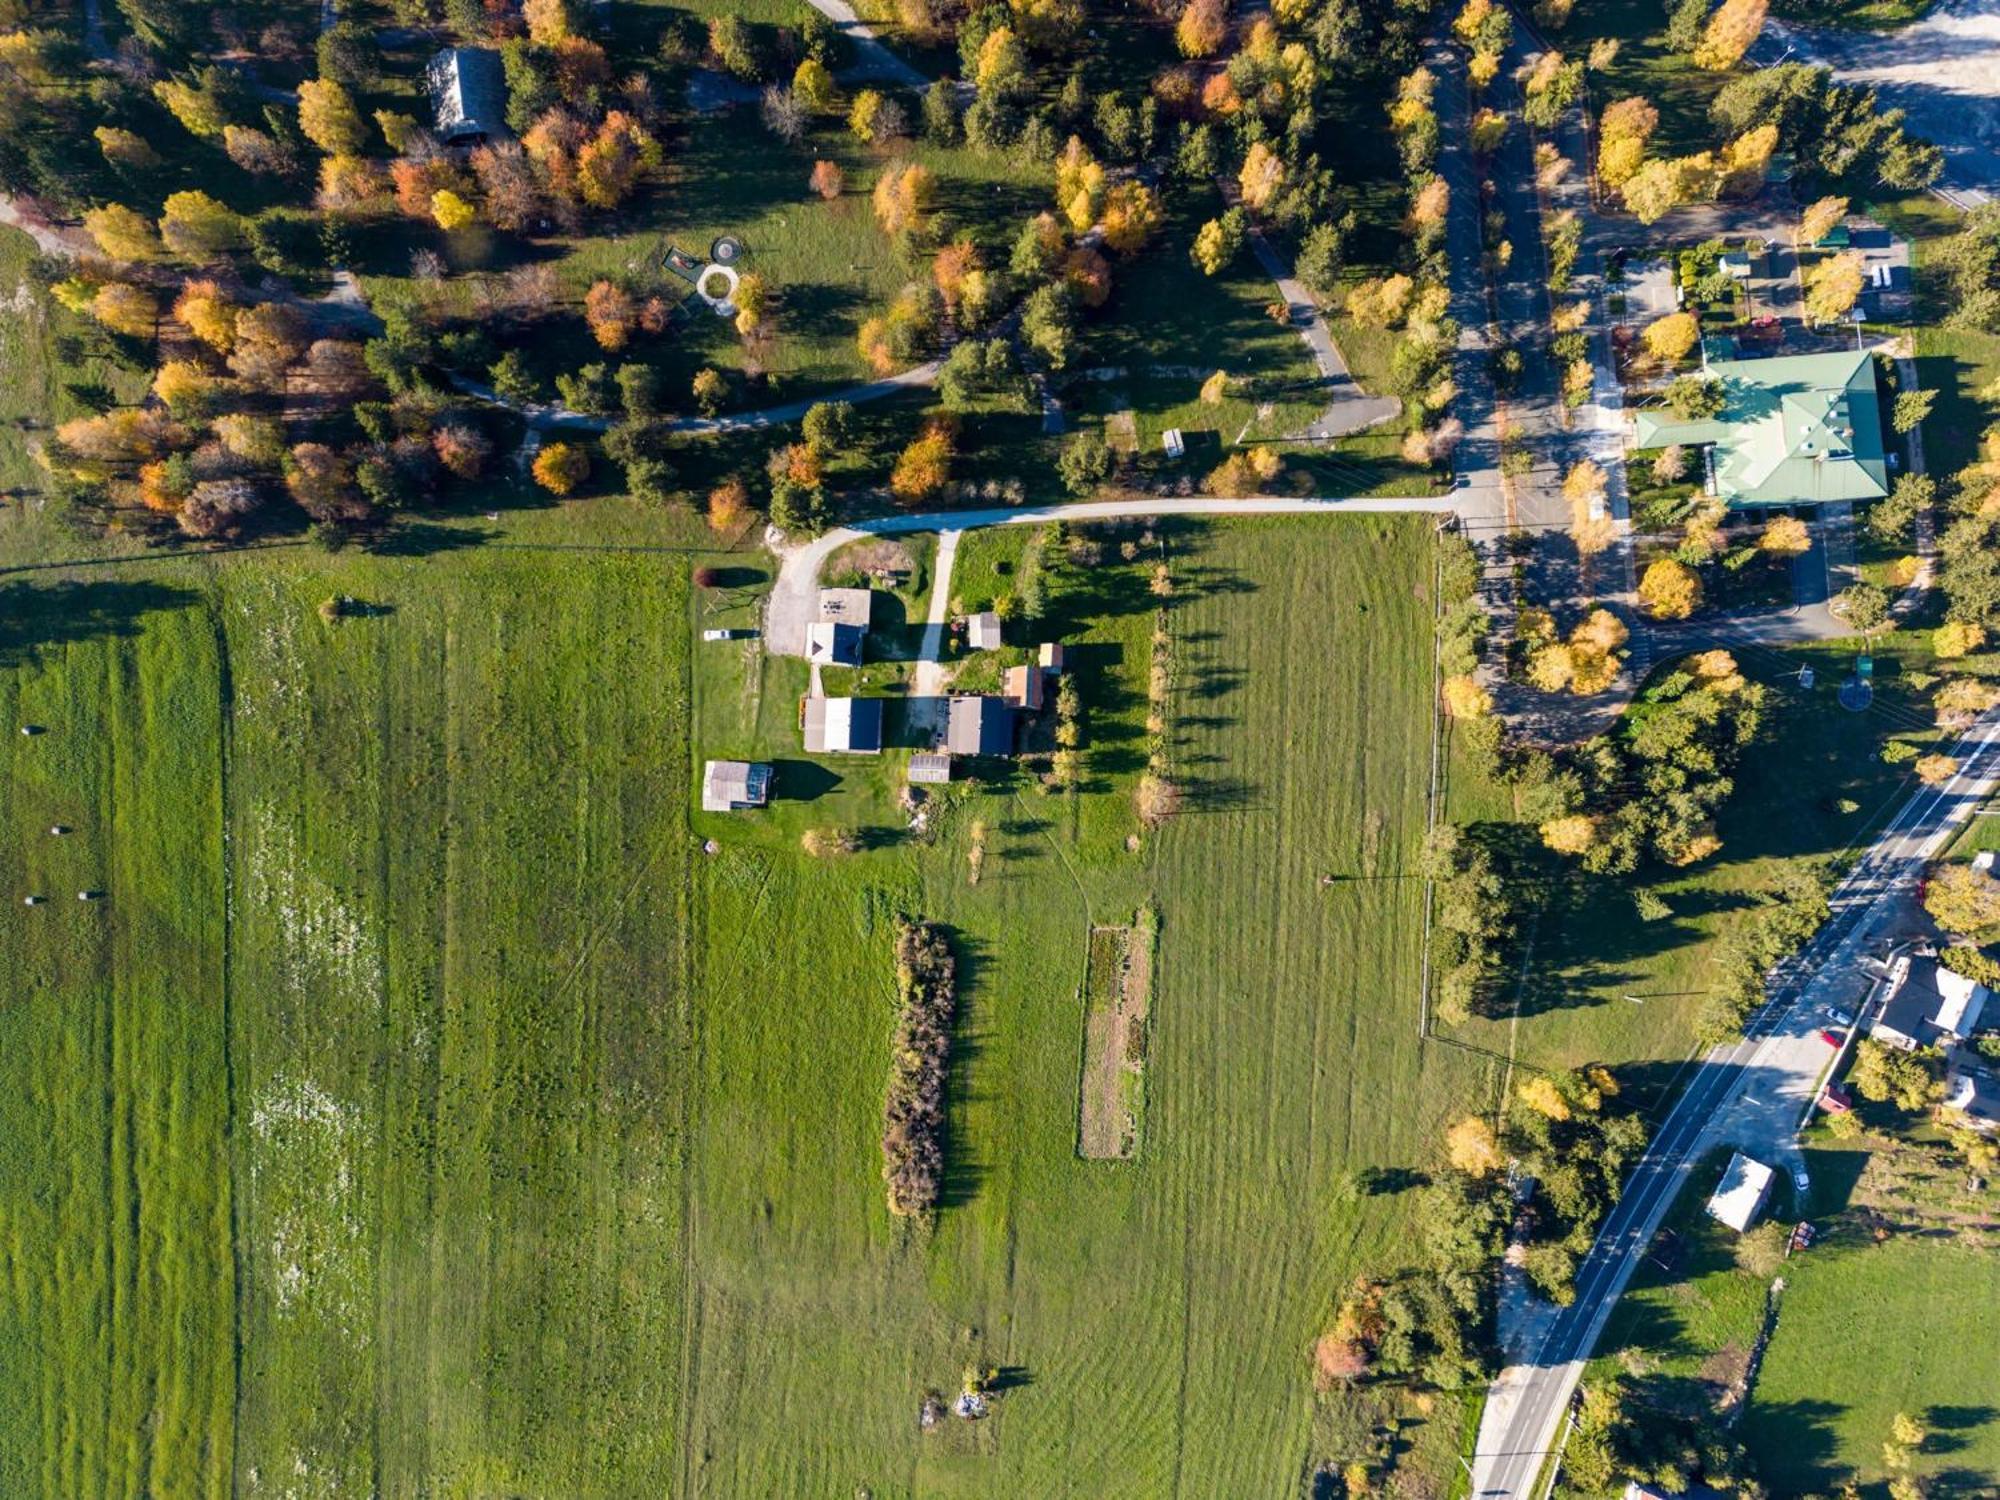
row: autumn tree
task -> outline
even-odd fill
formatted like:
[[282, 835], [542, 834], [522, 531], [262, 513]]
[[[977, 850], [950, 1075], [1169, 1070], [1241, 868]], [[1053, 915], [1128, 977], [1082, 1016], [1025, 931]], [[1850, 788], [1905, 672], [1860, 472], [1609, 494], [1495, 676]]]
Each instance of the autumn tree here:
[[1492, 1126], [1482, 1117], [1470, 1115], [1460, 1119], [1448, 1130], [1445, 1143], [1447, 1159], [1456, 1170], [1476, 1179], [1490, 1176], [1504, 1164], [1498, 1140]]
[[294, 309], [283, 303], [259, 303], [244, 309], [237, 317], [235, 342], [229, 358], [230, 368], [245, 381], [267, 386], [276, 385], [304, 350], [306, 342], [304, 321]]
[[1626, 206], [1642, 224], [1653, 224], [1682, 202], [1680, 175], [1674, 163], [1662, 158], [1644, 163], [1625, 180], [1621, 187], [1621, 195]]
[[1478, 719], [1491, 712], [1493, 705], [1492, 694], [1469, 673], [1444, 678], [1441, 689], [1442, 699], [1448, 715], [1455, 719]]
[[368, 139], [366, 124], [347, 90], [337, 82], [316, 78], [300, 84], [298, 110], [300, 132], [325, 155], [357, 155], [365, 149]]
[[202, 261], [214, 260], [237, 248], [242, 242], [244, 234], [243, 221], [235, 212], [210, 195], [199, 190], [184, 190], [171, 194], [165, 202], [160, 223], [161, 236], [169, 250], [186, 259]]
[[1919, 780], [1929, 786], [1941, 786], [1952, 780], [1959, 770], [1959, 763], [1954, 757], [1944, 754], [1936, 753], [1918, 758], [1912, 767]]
[[1671, 620], [1688, 618], [1701, 604], [1702, 590], [1699, 578], [1689, 567], [1672, 558], [1659, 558], [1648, 566], [1638, 588], [1638, 597], [1641, 604], [1653, 618]]
[[1251, 145], [1238, 175], [1238, 183], [1244, 203], [1253, 211], [1262, 213], [1270, 207], [1285, 184], [1286, 170], [1283, 159], [1261, 140]]
[[830, 160], [815, 160], [809, 179], [809, 189], [824, 200], [830, 201], [838, 199], [844, 191], [844, 173], [838, 164]]
[[1849, 201], [1846, 197], [1826, 196], [1816, 200], [1802, 212], [1797, 232], [1797, 242], [1802, 246], [1810, 246], [1826, 236], [1833, 228], [1844, 221], [1849, 207]]
[[1724, 0], [1709, 19], [1700, 41], [1693, 50], [1693, 60], [1697, 67], [1714, 71], [1723, 71], [1735, 66], [1762, 32], [1770, 0]]
[[632, 296], [616, 283], [600, 279], [592, 284], [585, 296], [585, 319], [599, 348], [611, 351], [623, 349], [628, 344], [637, 325], [638, 309]]
[[461, 479], [473, 480], [479, 477], [491, 455], [493, 443], [476, 428], [462, 421], [449, 421], [440, 424], [432, 432], [431, 441], [433, 450], [439, 462], [446, 471]]
[[1197, 232], [1191, 251], [1191, 259], [1205, 275], [1214, 276], [1226, 267], [1240, 251], [1244, 242], [1246, 225], [1242, 210], [1231, 208], [1217, 218], [1206, 221]]
[[1645, 327], [1642, 337], [1648, 352], [1662, 364], [1675, 365], [1692, 352], [1700, 336], [1699, 324], [1693, 314], [1684, 311], [1667, 314], [1654, 320]]
[[1136, 254], [1161, 223], [1163, 216], [1157, 199], [1151, 189], [1135, 180], [1116, 184], [1107, 194], [1103, 216], [1103, 240], [1109, 248], [1121, 254]]
[[893, 467], [890, 480], [890, 492], [906, 504], [929, 500], [942, 490], [948, 478], [952, 449], [950, 433], [942, 423], [932, 422], [899, 454]]
[[308, 442], [292, 447], [284, 464], [286, 489], [313, 520], [328, 524], [349, 523], [366, 518], [370, 506], [356, 487], [353, 471], [345, 459], [324, 443]]
[[884, 232], [892, 236], [921, 232], [927, 222], [936, 191], [935, 178], [928, 168], [914, 162], [895, 162], [885, 168], [872, 193], [872, 204], [878, 221]]
[[1573, 464], [1565, 475], [1562, 488], [1571, 514], [1570, 531], [1580, 553], [1587, 557], [1603, 551], [1613, 539], [1615, 528], [1606, 503], [1606, 474], [1602, 467], [1591, 459], [1582, 459]]
[[592, 138], [576, 154], [576, 177], [578, 190], [584, 202], [598, 209], [614, 208], [630, 195], [643, 175], [658, 168], [664, 156], [658, 143], [636, 118], [620, 110], [608, 113]]
[[157, 302], [150, 291], [126, 283], [108, 282], [97, 289], [89, 304], [89, 313], [108, 329], [132, 337], [150, 337], [154, 331], [158, 312]]
[[102, 253], [115, 261], [132, 262], [157, 260], [165, 253], [153, 224], [133, 209], [119, 204], [110, 204], [88, 211], [84, 217], [84, 225]]
[[1859, 252], [1849, 251], [1823, 258], [1806, 270], [1803, 277], [1805, 289], [1804, 304], [1808, 318], [1815, 323], [1828, 323], [1843, 319], [1855, 305], [1865, 281], [1863, 261]]
[[114, 167], [126, 171], [144, 171], [158, 166], [161, 159], [156, 149], [140, 135], [128, 129], [109, 126], [98, 126], [94, 132], [94, 136], [106, 161]]
[[731, 477], [714, 487], [706, 498], [706, 518], [712, 530], [718, 533], [730, 533], [739, 526], [750, 511], [750, 497], [747, 485], [741, 477]]
[[557, 496], [567, 496], [589, 476], [590, 464], [587, 452], [579, 446], [560, 441], [545, 445], [536, 456], [532, 466], [533, 477], [542, 488]]
[[1527, 1108], [1551, 1121], [1561, 1122], [1570, 1119], [1574, 1113], [1571, 1105], [1553, 1079], [1545, 1075], [1536, 1075], [1517, 1085], [1516, 1098]]
[[1225, 0], [1189, 0], [1176, 25], [1175, 32], [1176, 44], [1183, 56], [1193, 58], [1208, 57], [1219, 49], [1227, 35], [1227, 9]]
[[1778, 557], [1793, 557], [1801, 555], [1810, 549], [1811, 541], [1810, 531], [1805, 521], [1797, 517], [1781, 515], [1773, 518], [1766, 526], [1760, 536], [1757, 545], [1760, 550]]
[[227, 354], [234, 346], [238, 310], [213, 280], [191, 280], [185, 283], [173, 307], [173, 315], [198, 339], [221, 354]]
[[1581, 856], [1593, 847], [1597, 841], [1598, 828], [1596, 820], [1587, 814], [1576, 813], [1544, 821], [1538, 829], [1544, 845], [1553, 851], [1564, 855]]
[[1987, 631], [1980, 624], [1951, 620], [1933, 632], [1933, 655], [1943, 661], [1963, 657], [1984, 644], [1987, 638]]
[[1617, 100], [1605, 107], [1599, 117], [1599, 177], [1608, 190], [1618, 190], [1641, 168], [1647, 143], [1658, 124], [1658, 110], [1643, 97], [1632, 96]]
[[1764, 185], [1769, 164], [1779, 142], [1779, 130], [1775, 123], [1767, 122], [1731, 139], [1724, 147], [1719, 167], [1721, 175], [1720, 196], [1739, 199], [1753, 197]]

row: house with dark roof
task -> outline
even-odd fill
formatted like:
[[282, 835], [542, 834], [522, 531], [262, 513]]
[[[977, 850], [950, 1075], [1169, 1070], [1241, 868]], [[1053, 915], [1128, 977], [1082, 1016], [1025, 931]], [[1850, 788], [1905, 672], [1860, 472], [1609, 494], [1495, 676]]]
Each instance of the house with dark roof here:
[[1665, 405], [1640, 409], [1634, 416], [1636, 446], [1647, 449], [1676, 445], [1705, 450], [1706, 488], [1734, 509], [1872, 500], [1888, 494], [1889, 485], [1880, 400], [1873, 358], [1866, 350], [1763, 359], [1710, 361], [1706, 372], [1721, 384], [1724, 406], [1717, 416], [1686, 421]]
[[1013, 751], [1013, 712], [1002, 698], [992, 695], [973, 696], [957, 696], [950, 699], [947, 720], [947, 750], [954, 755], [985, 756], [1007, 756]]
[[1903, 1050], [1949, 1045], [1966, 1039], [1979, 1029], [1990, 993], [1983, 985], [1943, 967], [1934, 956], [1920, 954], [1898, 958], [1891, 971], [1891, 989], [1869, 1032], [1875, 1039]]
[[446, 146], [475, 146], [511, 136], [505, 121], [508, 93], [501, 56], [496, 50], [477, 47], [450, 47], [437, 53], [426, 67], [426, 78], [435, 114], [435, 133]]
[[867, 754], [879, 753], [883, 747], [883, 702], [881, 698], [829, 697], [809, 697], [804, 701], [803, 724], [805, 749], [813, 753], [844, 753]]
[[822, 665], [857, 666], [861, 665], [865, 628], [858, 625], [817, 620], [807, 626], [808, 661]]

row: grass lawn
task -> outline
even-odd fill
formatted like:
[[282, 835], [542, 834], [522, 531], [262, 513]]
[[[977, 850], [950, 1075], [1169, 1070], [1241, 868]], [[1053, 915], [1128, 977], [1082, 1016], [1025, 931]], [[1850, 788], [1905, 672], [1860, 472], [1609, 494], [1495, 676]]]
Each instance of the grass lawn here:
[[111, 404], [136, 401], [144, 396], [150, 384], [150, 371], [128, 367], [117, 355], [122, 340], [86, 317], [73, 314], [27, 285], [27, 270], [36, 253], [34, 242], [16, 229], [0, 228], [0, 368], [7, 376], [0, 384], [0, 491], [8, 495], [9, 508], [26, 500], [28, 491], [39, 489], [44, 474], [29, 452], [34, 435], [28, 423], [51, 426]]
[[[905, 842], [890, 795], [899, 754], [812, 766], [796, 749], [801, 667], [691, 635], [751, 618], [769, 570], [742, 553], [700, 553], [688, 523], [609, 501], [437, 521], [423, 557], [276, 549], [18, 576], [0, 630], [0, 715], [50, 732], [0, 736], [0, 803], [9, 821], [0, 955], [17, 981], [4, 1026], [9, 1159], [0, 1168], [0, 1488], [11, 1494], [229, 1494], [278, 1473], [299, 1493], [1195, 1494], [1268, 1491], [1362, 1447], [1370, 1422], [1403, 1418], [1408, 1464], [1442, 1482], [1460, 1433], [1459, 1401], [1314, 1397], [1307, 1352], [1351, 1277], [1407, 1255], [1403, 1202], [1350, 1191], [1357, 1167], [1423, 1163], [1443, 1115], [1491, 1088], [1491, 1063], [1415, 1040], [1422, 887], [1407, 874], [1423, 828], [1430, 692], [1427, 521], [1387, 516], [1164, 529], [1151, 553], [1060, 568], [1045, 608], [1085, 686], [1087, 789], [1050, 799], [1018, 772], [952, 793], [927, 844]], [[946, 922], [963, 965], [945, 1210], [928, 1230], [890, 1220], [878, 1176], [892, 915], [903, 910]], [[1162, 915], [1142, 1159], [1087, 1163], [1075, 1153], [1088, 929], [1151, 898]], [[1155, 604], [1145, 580], [1162, 544], [1177, 577], [1173, 770], [1190, 797], [1181, 819], [1129, 850]], [[759, 819], [689, 815], [701, 757], [771, 753], [789, 800]], [[915, 1402], [973, 1357], [1023, 1372], [985, 1426], [919, 1435]], [[805, 859], [797, 831], [834, 820], [867, 829], [870, 851], [836, 864]], [[369, 610], [329, 625], [317, 607], [339, 593]], [[688, 596], [693, 559], [718, 567], [717, 589]], [[988, 851], [978, 885], [965, 876], [976, 822]], [[16, 534], [8, 559], [54, 547]]]
[[1990, 1340], [1954, 1336], [1982, 1325], [2000, 1302], [2000, 1251], [1968, 1247], [1950, 1240], [1899, 1236], [1882, 1245], [1842, 1242], [1792, 1263], [1778, 1323], [1742, 1430], [1765, 1483], [1781, 1494], [1828, 1488], [1851, 1472], [1872, 1483], [1886, 1479], [1881, 1450], [1896, 1411], [1917, 1415], [1932, 1431], [1911, 1468], [1951, 1494], [1986, 1490], [2000, 1471], [2000, 1415], [1989, 1399], [2000, 1386], [2000, 1354]]
[[1731, 75], [1697, 69], [1686, 55], [1669, 51], [1665, 38], [1667, 11], [1651, 0], [1607, 0], [1601, 4], [1578, 8], [1567, 26], [1552, 40], [1567, 56], [1582, 57], [1596, 39], [1615, 39], [1621, 45], [1610, 67], [1590, 79], [1593, 106], [1598, 109], [1609, 103], [1635, 94], [1646, 98], [1659, 110], [1659, 123], [1649, 148], [1648, 155], [1681, 155], [1715, 147], [1718, 135], [1708, 116], [1709, 103]]
[[1932, 475], [1949, 476], [1977, 458], [1980, 438], [2000, 417], [2000, 335], [1952, 331], [1926, 325], [1917, 330], [1917, 367], [1920, 387], [1938, 390], [1939, 398], [1923, 427], [1927, 466]]
[[1719, 1153], [1697, 1166], [1662, 1223], [1662, 1231], [1679, 1237], [1678, 1249], [1664, 1252], [1667, 1266], [1650, 1257], [1642, 1262], [1607, 1324], [1585, 1379], [1623, 1372], [1634, 1378], [1637, 1400], [1650, 1407], [1691, 1414], [1712, 1406], [1731, 1382], [1741, 1380], [1763, 1322], [1768, 1283], [1737, 1267], [1733, 1253], [1736, 1234], [1709, 1216], [1704, 1209], [1726, 1166], [1727, 1153]]

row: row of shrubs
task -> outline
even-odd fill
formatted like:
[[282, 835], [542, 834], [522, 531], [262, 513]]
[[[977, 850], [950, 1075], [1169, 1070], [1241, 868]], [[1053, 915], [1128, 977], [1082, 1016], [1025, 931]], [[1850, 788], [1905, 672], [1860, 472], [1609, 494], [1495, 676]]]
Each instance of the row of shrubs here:
[[907, 919], [899, 924], [896, 946], [898, 1010], [892, 1045], [882, 1145], [889, 1208], [899, 1216], [928, 1214], [937, 1204], [943, 1180], [945, 1103], [952, 1024], [955, 1011], [955, 961], [942, 927]]

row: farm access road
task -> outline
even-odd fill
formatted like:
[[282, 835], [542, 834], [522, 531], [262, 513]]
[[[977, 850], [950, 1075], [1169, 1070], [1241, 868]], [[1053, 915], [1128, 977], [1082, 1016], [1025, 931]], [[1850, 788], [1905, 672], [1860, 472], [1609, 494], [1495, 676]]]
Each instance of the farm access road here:
[[1712, 1048], [1654, 1136], [1576, 1276], [1576, 1301], [1556, 1315], [1532, 1356], [1506, 1367], [1489, 1391], [1473, 1459], [1473, 1500], [1533, 1496], [1584, 1364], [1664, 1216], [1695, 1166], [1718, 1147], [1735, 1146], [1772, 1165], [1797, 1166], [1796, 1132], [1815, 1100], [1833, 1053], [1817, 1033], [1827, 1023], [1826, 1008], [1840, 1002], [1849, 1010], [1860, 961], [1878, 932], [1912, 916], [1909, 903], [1920, 873], [1994, 789], [2000, 773], [2000, 709], [1983, 716], [1954, 747], [1961, 769], [1948, 783], [1914, 793], [1831, 895], [1829, 919], [1806, 947], [1768, 976], [1766, 1003], [1747, 1023], [1742, 1041]]

